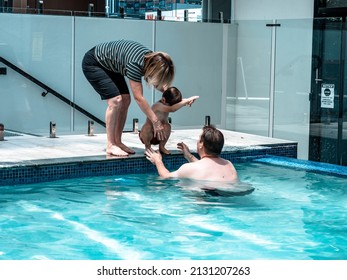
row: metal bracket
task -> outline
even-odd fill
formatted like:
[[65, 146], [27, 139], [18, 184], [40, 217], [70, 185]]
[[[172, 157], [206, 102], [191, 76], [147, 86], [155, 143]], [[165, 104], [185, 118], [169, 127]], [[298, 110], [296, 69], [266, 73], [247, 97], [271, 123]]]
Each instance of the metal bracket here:
[[6, 75], [7, 73], [7, 68], [5, 67], [0, 67], [0, 75]]

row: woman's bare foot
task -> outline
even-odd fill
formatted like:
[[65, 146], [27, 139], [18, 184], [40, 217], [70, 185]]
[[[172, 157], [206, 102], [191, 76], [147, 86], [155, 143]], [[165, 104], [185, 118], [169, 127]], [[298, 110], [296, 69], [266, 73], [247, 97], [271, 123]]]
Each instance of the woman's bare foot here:
[[135, 154], [135, 151], [132, 149], [128, 147], [122, 143], [118, 144], [117, 145], [117, 146], [128, 154]]
[[128, 156], [128, 153], [119, 147], [114, 145], [111, 146], [106, 148], [106, 153], [109, 155], [124, 157], [124, 156]]

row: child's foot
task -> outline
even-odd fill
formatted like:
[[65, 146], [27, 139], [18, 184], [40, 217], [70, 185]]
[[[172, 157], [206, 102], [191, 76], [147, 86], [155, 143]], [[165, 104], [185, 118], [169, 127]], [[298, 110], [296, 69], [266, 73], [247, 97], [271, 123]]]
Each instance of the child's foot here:
[[160, 153], [167, 155], [171, 154], [170, 153], [170, 151], [163, 147], [160, 147], [159, 149]]

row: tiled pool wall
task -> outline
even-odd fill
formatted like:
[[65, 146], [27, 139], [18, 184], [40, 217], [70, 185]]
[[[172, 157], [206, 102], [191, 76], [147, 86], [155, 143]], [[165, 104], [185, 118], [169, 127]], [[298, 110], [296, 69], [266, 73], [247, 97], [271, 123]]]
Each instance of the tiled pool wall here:
[[[126, 174], [145, 173], [155, 173], [156, 169], [154, 165], [142, 156], [140, 157], [132, 157], [121, 159], [117, 158], [113, 159], [104, 159], [106, 158], [94, 159], [91, 157], [69, 160], [68, 162], [51, 162], [33, 161], [0, 167], [0, 185], [11, 185], [35, 183], [55, 180], [94, 176], [122, 175]], [[278, 144], [271, 146], [266, 146], [248, 147], [248, 148], [222, 152], [222, 157], [233, 162], [237, 162], [259, 158], [270, 155], [293, 158], [297, 158], [297, 144], [286, 144], [284, 145]], [[187, 162], [181, 154], [174, 154], [167, 156], [163, 156], [163, 160], [166, 166], [169, 170], [173, 170]]]

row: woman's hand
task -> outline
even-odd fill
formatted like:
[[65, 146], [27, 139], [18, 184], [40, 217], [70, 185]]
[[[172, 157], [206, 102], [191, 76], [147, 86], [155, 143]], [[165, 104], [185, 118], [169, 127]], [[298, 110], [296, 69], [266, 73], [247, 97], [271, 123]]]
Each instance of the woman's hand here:
[[165, 135], [164, 127], [160, 121], [158, 120], [154, 122], [153, 123], [154, 137], [155, 137], [160, 141], [162, 141], [166, 139], [167, 137], [166, 133]]
[[129, 81], [133, 94], [135, 100], [141, 109], [150, 120], [156, 120], [153, 122], [154, 136], [160, 141], [165, 140], [167, 137], [162, 124], [157, 118], [155, 114], [144, 97], [143, 96], [143, 92], [142, 83], [137, 82], [130, 80]]

